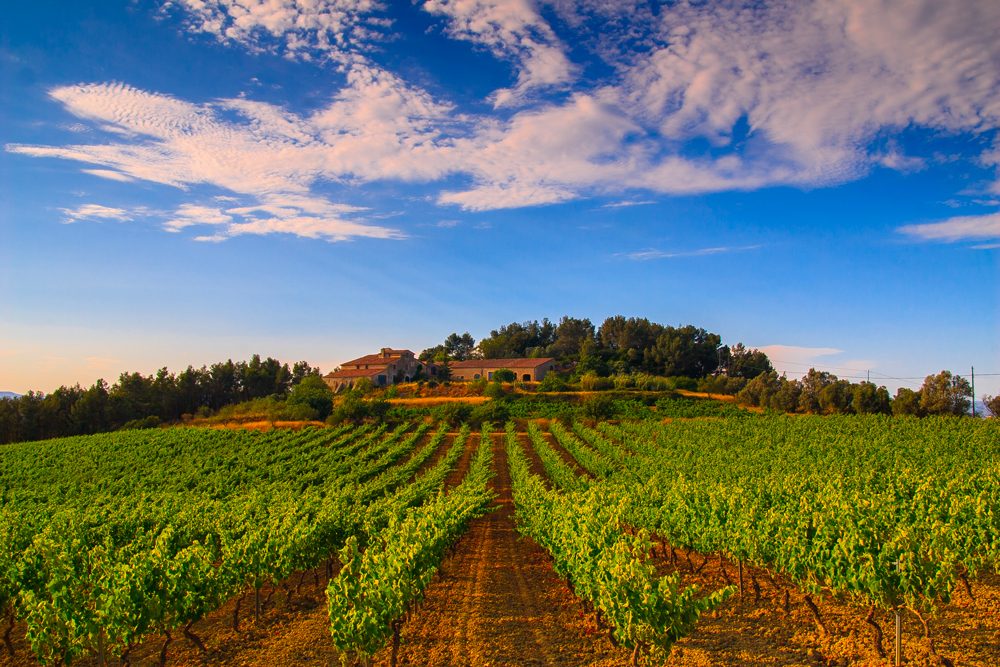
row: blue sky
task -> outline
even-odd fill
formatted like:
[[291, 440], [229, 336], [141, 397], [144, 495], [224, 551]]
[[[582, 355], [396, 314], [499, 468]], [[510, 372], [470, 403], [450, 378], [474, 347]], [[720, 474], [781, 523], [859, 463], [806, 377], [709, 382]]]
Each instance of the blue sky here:
[[852, 378], [867, 370], [892, 389], [939, 370], [977, 371], [977, 394], [1000, 392], [1000, 364], [1000, 135], [1000, 5], [994, 2], [870, 1], [652, 3], [623, 0], [425, 0], [379, 3], [368, 0], [172, 0], [168, 2], [23, 3], [7, 9], [0, 37], [0, 390], [23, 392], [166, 366], [173, 370], [256, 353], [332, 367], [383, 345], [420, 350], [466, 329], [478, 339], [501, 324], [535, 318], [641, 316], [667, 324], [693, 324], [768, 351], [778, 368], [798, 377], [812, 364]]

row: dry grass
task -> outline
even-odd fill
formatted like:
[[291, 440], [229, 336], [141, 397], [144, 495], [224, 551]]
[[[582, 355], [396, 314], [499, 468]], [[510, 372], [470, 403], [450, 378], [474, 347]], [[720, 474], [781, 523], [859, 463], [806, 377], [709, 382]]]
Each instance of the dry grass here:
[[456, 397], [448, 396], [435, 396], [433, 397], [405, 398], [388, 399], [390, 403], [395, 406], [406, 407], [433, 407], [439, 405], [458, 402], [461, 403], [480, 404], [490, 399], [483, 396], [460, 396]]

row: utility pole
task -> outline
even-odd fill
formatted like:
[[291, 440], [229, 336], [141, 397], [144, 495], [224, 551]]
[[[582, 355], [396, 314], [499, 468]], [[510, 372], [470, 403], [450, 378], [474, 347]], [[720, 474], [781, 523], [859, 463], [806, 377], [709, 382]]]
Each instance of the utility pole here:
[[870, 383], [870, 369], [868, 369], [867, 372], [867, 382]]
[[974, 419], [976, 416], [976, 405], [975, 384], [974, 365], [971, 368], [971, 379], [972, 401], [972, 415]]

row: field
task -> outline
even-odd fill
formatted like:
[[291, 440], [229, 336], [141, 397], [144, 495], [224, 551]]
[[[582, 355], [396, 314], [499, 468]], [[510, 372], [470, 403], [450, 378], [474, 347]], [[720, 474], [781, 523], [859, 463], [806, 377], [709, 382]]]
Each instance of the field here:
[[433, 664], [438, 665], [890, 665], [896, 609], [901, 613], [904, 658], [911, 664], [996, 665], [1000, 660], [1000, 431], [995, 420], [739, 415], [722, 418], [573, 423], [543, 420], [476, 431], [425, 422], [269, 431], [180, 428], [128, 432], [4, 446], [0, 451], [0, 605], [7, 614], [4, 665], [104, 664], [165, 665]]

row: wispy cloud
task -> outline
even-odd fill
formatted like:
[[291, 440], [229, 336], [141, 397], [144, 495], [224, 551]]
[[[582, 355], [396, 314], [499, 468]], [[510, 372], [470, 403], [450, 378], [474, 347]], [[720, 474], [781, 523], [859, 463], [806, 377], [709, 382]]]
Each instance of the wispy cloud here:
[[88, 362], [86, 368], [96, 370], [105, 370], [117, 364], [123, 363], [122, 361], [116, 359], [104, 357], [87, 357], [86, 360]]
[[60, 208], [59, 210], [67, 216], [65, 222], [70, 223], [85, 219], [94, 219], [113, 220], [121, 222], [127, 221], [132, 219], [132, 215], [128, 210], [121, 208], [108, 207], [95, 204], [85, 204], [74, 209]]
[[[347, 84], [328, 105], [304, 116], [279, 105], [231, 98], [199, 104], [118, 84], [103, 83], [55, 88], [51, 97], [92, 128], [105, 131], [103, 143], [45, 146], [9, 145], [6, 150], [24, 155], [77, 160], [101, 178], [146, 180], [181, 188], [207, 183], [268, 206], [268, 198], [293, 195], [310, 199], [323, 214], [302, 210], [298, 224], [283, 214], [233, 230], [302, 229], [313, 235], [325, 222], [341, 221], [320, 237], [392, 236], [344, 212], [329, 215], [338, 204], [311, 192], [317, 182], [362, 183], [380, 180], [431, 183], [462, 175], [472, 184], [462, 191], [438, 191], [432, 200], [472, 211], [553, 204], [592, 194], [627, 198], [626, 190], [679, 195], [757, 189], [779, 185], [822, 186], [857, 179], [878, 165], [907, 172], [924, 167], [923, 159], [906, 154], [889, 138], [909, 128], [975, 136], [1000, 124], [1000, 38], [1000, 2], [981, 0], [947, 4], [934, 0], [886, 0], [876, 3], [823, 0], [764, 4], [750, 0], [664, 4], [656, 17], [641, 2], [600, 0], [547, 3], [586, 46], [607, 60], [615, 75], [586, 81], [537, 5], [527, 0], [424, 0], [419, 7], [447, 21], [446, 35], [481, 45], [500, 59], [514, 63], [518, 82], [490, 97], [495, 104], [518, 103], [517, 112], [466, 114], [368, 61], [365, 53], [391, 28], [375, 0], [313, 0], [305, 3], [263, 0], [171, 0], [167, 11], [182, 11], [187, 29], [250, 50], [278, 51], [293, 58], [330, 58], [347, 75]], [[1000, 138], [976, 157], [979, 166], [995, 170], [1000, 163]], [[714, 149], [695, 158], [685, 147], [707, 141]], [[566, 95], [544, 98], [531, 93], [553, 87]]]
[[605, 204], [600, 208], [609, 208], [626, 207], [642, 205], [649, 205], [658, 203], [652, 200], [645, 200], [643, 201], [622, 201]]
[[167, 0], [163, 7], [166, 12], [178, 8], [184, 12], [186, 26], [189, 31], [211, 35], [220, 41], [238, 44], [253, 51], [280, 52], [287, 56], [306, 60], [323, 57], [342, 62], [349, 60], [365, 47], [366, 43], [378, 38], [390, 22], [384, 17], [372, 16], [384, 10], [384, 5], [376, 0], [320, 0], [275, 2], [270, 0]]
[[82, 169], [81, 172], [108, 179], [123, 182], [133, 182], [135, 179], [127, 175], [117, 171], [102, 169]]
[[968, 240], [1000, 239], [1000, 212], [978, 216], [963, 216], [953, 217], [941, 222], [903, 226], [898, 230], [903, 233], [926, 240], [949, 242]]
[[655, 249], [649, 249], [633, 253], [629, 253], [624, 255], [628, 259], [639, 261], [645, 261], [655, 259], [671, 258], [692, 257], [750, 250], [756, 249], [762, 247], [759, 245], [752, 246], [730, 247], [722, 247], [706, 248], [692, 251], [676, 252], [666, 252]]
[[458, 220], [442, 220], [438, 222], [437, 221], [436, 226], [440, 228], [451, 228], [457, 226], [461, 222]]
[[512, 88], [495, 91], [491, 96], [497, 107], [520, 101], [530, 89], [569, 82], [574, 67], [564, 52], [564, 48], [548, 24], [527, 0], [426, 0], [421, 7], [429, 13], [446, 16], [449, 20], [449, 34], [453, 37], [485, 45], [499, 58], [515, 60], [518, 64], [517, 84]]

